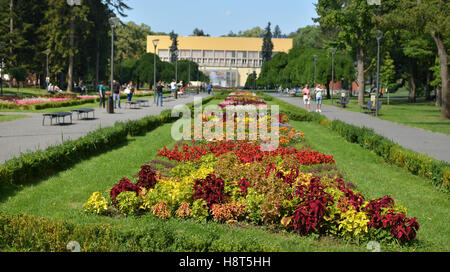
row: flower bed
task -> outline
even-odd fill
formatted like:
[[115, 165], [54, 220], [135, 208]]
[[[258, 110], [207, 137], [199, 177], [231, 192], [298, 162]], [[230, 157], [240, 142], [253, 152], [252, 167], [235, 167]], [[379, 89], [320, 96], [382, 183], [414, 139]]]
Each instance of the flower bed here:
[[419, 227], [418, 219], [406, 217], [406, 208], [401, 206], [388, 196], [378, 199], [367, 199], [338, 174], [333, 156], [324, 154], [304, 147], [298, 149], [292, 141], [272, 151], [261, 151], [260, 143], [248, 141], [213, 141], [208, 143], [200, 142], [192, 142], [170, 148], [164, 147], [156, 155], [177, 163], [164, 174], [156, 168], [149, 165], [143, 165], [133, 181], [125, 177], [110, 190], [109, 200], [96, 191], [84, 205], [84, 211], [99, 214], [107, 214], [114, 210], [126, 216], [148, 213], [160, 218], [176, 217], [201, 221], [210, 220], [228, 224], [244, 224], [265, 225], [294, 232], [303, 235], [315, 234], [336, 236], [348, 240], [392, 240], [402, 243], [414, 240]]

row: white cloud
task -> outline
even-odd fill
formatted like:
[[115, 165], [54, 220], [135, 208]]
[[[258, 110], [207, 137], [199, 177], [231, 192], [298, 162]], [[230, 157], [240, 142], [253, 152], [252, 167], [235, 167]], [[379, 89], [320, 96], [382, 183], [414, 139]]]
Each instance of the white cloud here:
[[230, 16], [232, 14], [230, 10], [227, 10], [225, 13], [226, 16]]

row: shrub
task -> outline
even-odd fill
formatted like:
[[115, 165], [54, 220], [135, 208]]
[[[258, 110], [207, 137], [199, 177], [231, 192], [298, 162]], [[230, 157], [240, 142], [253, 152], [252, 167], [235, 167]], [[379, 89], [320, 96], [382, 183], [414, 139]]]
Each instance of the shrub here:
[[209, 216], [209, 210], [208, 205], [205, 200], [201, 199], [198, 199], [193, 202], [192, 211], [192, 218], [196, 219], [198, 221], [202, 221], [206, 220]]
[[214, 204], [219, 204], [223, 202], [225, 196], [224, 193], [224, 187], [225, 183], [221, 178], [217, 178], [214, 174], [209, 174], [206, 178], [202, 179], [198, 179], [194, 181], [194, 193], [193, 197], [195, 200], [200, 199], [204, 199], [210, 208]]
[[153, 188], [157, 182], [156, 175], [156, 174], [151, 168], [151, 166], [147, 165], [142, 165], [141, 168], [140, 172], [138, 173], [139, 179], [136, 185], [140, 187], [142, 187], [148, 190], [149, 189]]
[[83, 204], [83, 208], [85, 212], [90, 213], [102, 214], [106, 211], [108, 207], [107, 205], [107, 201], [100, 192], [94, 192], [91, 196], [86, 203]]
[[134, 192], [130, 191], [123, 191], [116, 197], [117, 203], [117, 207], [119, 211], [119, 212], [126, 216], [136, 214], [138, 211], [141, 204], [141, 200]]
[[177, 216], [181, 218], [189, 218], [191, 216], [192, 212], [192, 211], [189, 207], [189, 203], [185, 202], [177, 209], [176, 214]]
[[240, 203], [232, 202], [231, 203], [219, 204], [213, 204], [211, 208], [212, 213], [215, 220], [219, 222], [226, 222], [231, 220], [235, 220], [236, 221], [241, 217], [244, 215], [245, 210], [245, 206]]
[[112, 189], [110, 191], [110, 196], [113, 203], [116, 204], [118, 200], [116, 198], [123, 192], [134, 192], [134, 193], [136, 197], [139, 193], [140, 189], [137, 185], [130, 182], [130, 180], [125, 177], [121, 179], [119, 183], [114, 185]]
[[171, 212], [169, 208], [168, 210], [167, 203], [164, 201], [160, 201], [160, 202], [153, 206], [152, 208], [152, 212], [156, 217], [161, 218], [163, 219], [168, 218], [171, 216]]

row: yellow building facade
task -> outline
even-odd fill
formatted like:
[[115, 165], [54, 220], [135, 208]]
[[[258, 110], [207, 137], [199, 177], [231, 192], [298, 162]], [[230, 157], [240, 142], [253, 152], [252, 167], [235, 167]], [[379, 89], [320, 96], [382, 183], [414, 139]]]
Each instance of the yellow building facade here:
[[[184, 59], [193, 61], [197, 63], [202, 71], [209, 76], [211, 81], [215, 86], [230, 87], [240, 87], [244, 86], [248, 76], [255, 72], [259, 75], [262, 65], [262, 51], [263, 38], [229, 37], [216, 37], [194, 36], [188, 36], [186, 37], [178, 37], [178, 59]], [[152, 35], [147, 37], [147, 53], [155, 53], [154, 40], [159, 40], [156, 49], [156, 53], [162, 61], [169, 61], [171, 56], [169, 49], [172, 43], [169, 36]], [[272, 38], [273, 46], [273, 54], [281, 52], [288, 52], [293, 46], [293, 39], [281, 38]]]

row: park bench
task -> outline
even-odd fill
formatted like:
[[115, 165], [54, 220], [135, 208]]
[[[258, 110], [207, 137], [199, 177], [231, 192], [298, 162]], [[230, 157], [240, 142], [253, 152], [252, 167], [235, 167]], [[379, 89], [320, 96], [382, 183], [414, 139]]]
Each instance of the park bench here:
[[[89, 117], [89, 113], [92, 112], [92, 118], [95, 118], [95, 110], [91, 108], [82, 108], [80, 109], [76, 109], [71, 111], [77, 113], [77, 119], [80, 120], [80, 115], [82, 118], [83, 119], [88, 119]], [[82, 116], [84, 115], [85, 117]]]
[[370, 102], [369, 100], [366, 106], [361, 106], [361, 110], [364, 110], [365, 113], [370, 112], [372, 108], [373, 102], [371, 99]]
[[372, 108], [370, 111], [371, 114], [375, 114], [377, 112], [379, 113], [380, 110], [382, 105], [382, 101], [379, 101], [376, 106], [377, 107]]
[[[56, 119], [56, 124], [65, 124], [65, 117], [69, 116], [70, 118], [70, 123], [72, 123], [72, 112], [54, 112], [56, 113], [51, 113], [43, 114], [43, 119], [42, 124], [44, 127], [46, 117], [48, 117], [50, 120], [50, 124], [53, 125], [53, 119]], [[62, 117], [62, 121], [61, 123], [61, 119]]]
[[344, 97], [346, 98], [341, 98], [341, 100], [337, 102], [337, 103], [341, 105], [342, 108], [345, 108], [349, 102], [350, 101], [350, 97]]
[[150, 100], [141, 99], [143, 100], [139, 100], [135, 101], [138, 102], [140, 106], [147, 107], [149, 107], [150, 106], [149, 101]]
[[128, 108], [135, 108], [135, 109], [139, 108], [140, 104], [138, 101], [126, 101], [125, 104], [128, 105]]

